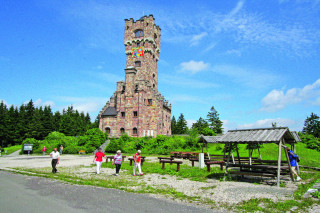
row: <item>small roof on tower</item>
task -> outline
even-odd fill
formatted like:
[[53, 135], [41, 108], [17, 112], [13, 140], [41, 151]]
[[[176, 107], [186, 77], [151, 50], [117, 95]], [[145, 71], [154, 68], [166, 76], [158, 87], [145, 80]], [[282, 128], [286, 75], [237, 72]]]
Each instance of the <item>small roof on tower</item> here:
[[117, 114], [116, 108], [114, 107], [108, 107], [104, 112], [103, 114], [102, 112], [102, 116], [116, 116]]

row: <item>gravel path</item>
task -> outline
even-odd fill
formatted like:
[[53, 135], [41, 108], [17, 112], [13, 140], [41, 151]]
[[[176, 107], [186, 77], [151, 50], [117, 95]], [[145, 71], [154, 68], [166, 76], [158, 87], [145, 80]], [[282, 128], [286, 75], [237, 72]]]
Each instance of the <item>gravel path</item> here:
[[[286, 187], [278, 188], [275, 186], [275, 179], [269, 179], [262, 184], [256, 184], [245, 182], [222, 181], [214, 179], [209, 179], [205, 182], [192, 181], [185, 178], [179, 178], [175, 176], [152, 174], [146, 174], [141, 177], [133, 177], [125, 173], [121, 172], [119, 177], [113, 176], [116, 170], [108, 168], [102, 168], [100, 176], [95, 174], [95, 167], [87, 167], [92, 165], [93, 156], [89, 155], [80, 156], [76, 155], [62, 155], [58, 169], [58, 171], [70, 173], [81, 178], [94, 178], [107, 180], [110, 178], [123, 178], [129, 180], [135, 178], [141, 183], [160, 188], [165, 188], [169, 187], [188, 196], [198, 196], [202, 199], [206, 199], [211, 200], [218, 204], [235, 204], [255, 198], [269, 198], [275, 201], [280, 200], [284, 200], [292, 197], [292, 195], [297, 188], [296, 184], [286, 180]], [[51, 160], [49, 156], [18, 156], [16, 157], [0, 158], [0, 168], [26, 167], [29, 168], [42, 168], [43, 171], [50, 171]], [[148, 161], [153, 162], [158, 162], [157, 157], [148, 157]], [[164, 196], [152, 195], [159, 198], [163, 198]], [[184, 165], [190, 162], [184, 161]], [[81, 166], [88, 166], [86, 167], [79, 167]]]

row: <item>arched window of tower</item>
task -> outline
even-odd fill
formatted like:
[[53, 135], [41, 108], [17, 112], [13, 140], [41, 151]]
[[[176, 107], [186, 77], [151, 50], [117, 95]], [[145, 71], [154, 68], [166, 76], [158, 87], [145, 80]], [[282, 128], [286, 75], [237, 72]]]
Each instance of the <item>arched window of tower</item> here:
[[143, 37], [143, 31], [140, 29], [139, 29], [135, 31], [135, 37]]
[[153, 72], [153, 78], [155, 78], [155, 74]]
[[141, 67], [141, 61], [136, 61], [135, 63], [135, 67]]
[[138, 131], [136, 130], [138, 129], [134, 127], [133, 130], [133, 135], [137, 135]]
[[153, 84], [153, 88], [155, 88], [155, 84]]
[[106, 127], [105, 129], [107, 134], [110, 134], [111, 130], [109, 127]]
[[121, 128], [120, 131], [121, 134], [124, 134], [125, 133], [125, 129], [123, 128]]

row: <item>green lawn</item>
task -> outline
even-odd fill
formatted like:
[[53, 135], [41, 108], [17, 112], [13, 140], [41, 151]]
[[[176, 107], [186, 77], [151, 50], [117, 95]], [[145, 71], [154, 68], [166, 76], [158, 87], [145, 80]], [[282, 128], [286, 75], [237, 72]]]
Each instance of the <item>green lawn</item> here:
[[[296, 147], [297, 153], [299, 156], [301, 160], [299, 164], [301, 165], [315, 167], [320, 167], [320, 152], [310, 149], [306, 148], [306, 145], [300, 142], [301, 143], [297, 143]], [[278, 156], [278, 146], [275, 144], [263, 144], [263, 146], [260, 150], [261, 154], [263, 160], [277, 160]], [[224, 145], [220, 144], [209, 144], [208, 147], [209, 153], [212, 154], [222, 155], [223, 153], [223, 149]], [[248, 157], [249, 155], [247, 148], [246, 150], [246, 145], [240, 143], [239, 148], [239, 155], [242, 157]], [[253, 157], [259, 157], [258, 151], [254, 151], [253, 153]], [[283, 148], [282, 151], [282, 160], [286, 160], [286, 158]], [[236, 156], [236, 153], [233, 154]]]
[[[16, 146], [7, 147], [3, 149], [7, 151], [7, 155], [8, 155], [20, 149], [21, 149], [21, 145], [14, 145]], [[6, 152], [1, 153], [3, 154]]]

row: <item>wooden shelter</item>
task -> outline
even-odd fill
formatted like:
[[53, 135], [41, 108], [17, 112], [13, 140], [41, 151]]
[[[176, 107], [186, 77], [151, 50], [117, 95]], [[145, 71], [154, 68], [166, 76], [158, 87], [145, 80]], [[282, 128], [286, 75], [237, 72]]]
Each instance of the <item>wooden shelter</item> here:
[[[288, 154], [288, 148], [287, 144], [291, 146], [291, 150], [295, 151], [295, 143], [301, 141], [298, 134], [295, 132], [290, 132], [289, 128], [285, 127], [276, 127], [274, 128], [262, 128], [252, 129], [230, 130], [225, 134], [221, 136], [202, 136], [199, 141], [203, 143], [207, 147], [207, 143], [221, 143], [226, 145], [229, 149], [228, 156], [226, 162], [225, 174], [228, 174], [228, 168], [240, 168], [240, 171], [233, 171], [229, 173], [234, 174], [255, 176], [277, 177], [277, 186], [280, 186], [280, 175], [283, 174], [289, 173], [291, 177], [292, 181], [294, 181], [294, 177], [292, 172]], [[263, 161], [260, 154], [260, 160], [252, 161], [252, 150], [250, 147], [259, 145], [260, 144], [265, 144], [267, 143], [274, 143], [279, 146], [278, 151], [278, 160], [274, 162], [275, 161]], [[249, 152], [249, 161], [245, 162], [240, 159], [238, 148], [238, 144], [248, 144]], [[237, 153], [237, 162], [230, 163], [230, 157], [234, 148], [236, 149]], [[286, 162], [281, 162], [281, 149], [284, 148], [285, 153], [286, 157]], [[273, 163], [277, 165], [269, 165]]]

